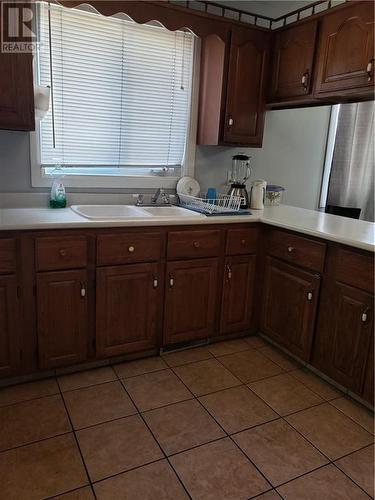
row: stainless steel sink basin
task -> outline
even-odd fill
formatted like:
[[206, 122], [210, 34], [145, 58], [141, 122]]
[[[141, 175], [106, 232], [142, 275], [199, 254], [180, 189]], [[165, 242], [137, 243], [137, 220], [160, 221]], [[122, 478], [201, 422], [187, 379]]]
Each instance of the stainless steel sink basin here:
[[205, 216], [180, 207], [171, 205], [169, 206], [148, 206], [143, 207], [131, 205], [74, 205], [70, 208], [79, 215], [91, 220], [123, 220], [146, 219], [159, 219], [171, 218], [175, 219], [182, 218], [201, 218]]

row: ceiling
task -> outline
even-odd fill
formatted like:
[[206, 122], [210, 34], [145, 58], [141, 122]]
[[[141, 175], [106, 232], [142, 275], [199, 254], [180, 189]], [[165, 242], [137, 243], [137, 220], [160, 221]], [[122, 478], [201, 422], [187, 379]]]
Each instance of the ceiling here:
[[238, 9], [260, 15], [264, 15], [268, 17], [275, 18], [282, 16], [297, 9], [304, 7], [314, 2], [308, 0], [245, 0], [213, 0], [217, 3], [230, 7], [238, 8]]

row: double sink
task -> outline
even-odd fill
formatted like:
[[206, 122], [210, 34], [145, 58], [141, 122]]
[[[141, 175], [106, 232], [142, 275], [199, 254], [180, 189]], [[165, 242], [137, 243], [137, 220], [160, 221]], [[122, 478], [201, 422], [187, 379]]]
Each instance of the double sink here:
[[204, 215], [184, 208], [172, 205], [158, 206], [146, 206], [124, 205], [74, 205], [70, 208], [77, 214], [88, 219], [95, 220], [126, 220], [158, 218], [190, 218], [195, 219], [205, 217]]

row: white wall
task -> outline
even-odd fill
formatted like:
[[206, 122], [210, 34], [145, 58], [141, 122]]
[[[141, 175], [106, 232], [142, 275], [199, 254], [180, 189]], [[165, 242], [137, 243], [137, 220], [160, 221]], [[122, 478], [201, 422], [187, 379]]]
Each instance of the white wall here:
[[263, 148], [230, 148], [206, 146], [197, 147], [196, 162], [196, 176], [202, 187], [202, 191], [206, 191], [208, 187], [215, 187], [222, 192], [226, 192], [228, 188], [226, 184], [227, 172], [231, 165], [231, 157], [239, 151], [243, 151], [252, 157], [251, 162], [253, 172], [250, 180], [260, 179], [266, 179], [268, 183], [283, 185], [286, 189], [284, 203], [305, 208], [314, 209], [318, 207], [320, 188], [324, 161], [326, 140], [329, 121], [330, 106], [322, 107], [268, 111], [266, 115]]

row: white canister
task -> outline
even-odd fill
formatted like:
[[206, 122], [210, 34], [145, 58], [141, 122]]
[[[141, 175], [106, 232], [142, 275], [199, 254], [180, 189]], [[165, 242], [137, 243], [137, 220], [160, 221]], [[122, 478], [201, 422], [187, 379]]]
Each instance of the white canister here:
[[253, 181], [251, 189], [250, 200], [250, 209], [260, 210], [264, 209], [264, 205], [266, 188], [267, 182], [261, 179]]

